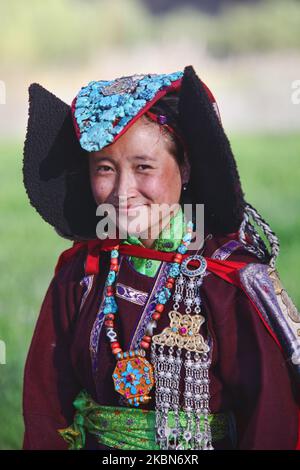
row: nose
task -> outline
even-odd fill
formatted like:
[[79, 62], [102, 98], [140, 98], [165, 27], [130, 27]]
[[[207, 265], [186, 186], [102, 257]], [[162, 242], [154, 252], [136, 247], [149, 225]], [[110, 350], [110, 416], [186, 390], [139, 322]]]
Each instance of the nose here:
[[118, 176], [116, 180], [115, 189], [114, 195], [117, 200], [116, 203], [122, 205], [126, 204], [128, 199], [135, 196], [136, 192], [136, 188], [135, 179], [131, 172], [127, 171], [121, 171]]

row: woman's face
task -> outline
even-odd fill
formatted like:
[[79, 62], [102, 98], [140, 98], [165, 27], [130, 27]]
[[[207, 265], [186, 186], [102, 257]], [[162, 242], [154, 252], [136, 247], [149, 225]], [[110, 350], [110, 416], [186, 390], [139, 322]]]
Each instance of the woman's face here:
[[[89, 153], [89, 165], [91, 188], [97, 205], [105, 203], [111, 204], [116, 208], [117, 216], [116, 224], [120, 228], [125, 227], [124, 222], [126, 216], [128, 232], [132, 234], [143, 234], [142, 238], [151, 239], [149, 230], [151, 226], [151, 234], [155, 233], [154, 239], [163, 227], [165, 218], [153, 205], [168, 204], [165, 208], [174, 205], [175, 209], [180, 198], [182, 182], [180, 168], [175, 158], [169, 151], [168, 137], [161, 133], [158, 125], [146, 122], [143, 117], [135, 122], [116, 142], [99, 151]], [[149, 231], [145, 237], [145, 230]]]

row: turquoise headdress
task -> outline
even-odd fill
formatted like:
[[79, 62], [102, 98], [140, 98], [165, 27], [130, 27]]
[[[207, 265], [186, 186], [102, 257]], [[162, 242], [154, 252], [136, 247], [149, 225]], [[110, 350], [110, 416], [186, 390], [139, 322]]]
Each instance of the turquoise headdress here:
[[90, 152], [99, 150], [113, 142], [125, 132], [127, 128], [152, 106], [157, 101], [168, 92], [177, 90], [180, 86], [183, 72], [179, 71], [174, 73], [166, 74], [159, 74], [135, 75], [123, 77], [108, 81], [92, 81], [86, 86], [82, 87], [72, 103], [72, 111], [75, 128], [81, 147]]

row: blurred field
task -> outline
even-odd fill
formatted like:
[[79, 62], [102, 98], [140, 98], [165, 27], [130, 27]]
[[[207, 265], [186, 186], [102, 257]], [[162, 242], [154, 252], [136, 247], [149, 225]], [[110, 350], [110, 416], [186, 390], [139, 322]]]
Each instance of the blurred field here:
[[[21, 163], [22, 146], [20, 142], [7, 142], [0, 145], [0, 190], [2, 246], [0, 250], [0, 260], [2, 268], [2, 275], [0, 289], [0, 338], [6, 342], [7, 352], [7, 365], [1, 365], [0, 384], [1, 396], [0, 419], [0, 449], [17, 449], [21, 446], [23, 427], [21, 411], [21, 393], [24, 362], [40, 306], [51, 277], [59, 253], [71, 244], [67, 241], [59, 238], [51, 227], [42, 221], [40, 217], [30, 206], [22, 183]], [[298, 306], [300, 306], [300, 293], [298, 288], [300, 256], [299, 250], [300, 240], [300, 222], [299, 218], [300, 194], [299, 190], [300, 172], [299, 160], [300, 152], [300, 143], [298, 135], [264, 135], [231, 136], [231, 141], [238, 163], [247, 200], [257, 208], [281, 239], [281, 254], [278, 265], [282, 280]]]
[[216, 57], [224, 57], [234, 54], [241, 54], [256, 51], [260, 52], [274, 50], [299, 49], [300, 43], [299, 29], [300, 19], [300, 6], [298, 0], [264, 0], [260, 2], [246, 3], [237, 0], [230, 7], [222, 9], [218, 16], [208, 15], [194, 9], [187, 3], [182, 1], [180, 6], [166, 14], [152, 16], [142, 0], [54, 0], [42, 3], [38, 0], [29, 0], [25, 3], [18, 0], [0, 1], [1, 11], [1, 30], [0, 55], [2, 59], [2, 65], [15, 64], [25, 66], [36, 64], [75, 64], [87, 62], [96, 54], [101, 61], [105, 57], [108, 47], [115, 46], [128, 48], [137, 43], [159, 43], [172, 40], [176, 42], [182, 38], [191, 38], [198, 44], [199, 50], [205, 49], [208, 53]]

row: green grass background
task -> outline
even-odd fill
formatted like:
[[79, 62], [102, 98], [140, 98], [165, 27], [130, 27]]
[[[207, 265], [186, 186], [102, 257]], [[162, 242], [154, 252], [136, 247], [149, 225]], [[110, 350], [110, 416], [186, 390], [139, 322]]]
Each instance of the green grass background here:
[[[0, 365], [0, 391], [1, 395], [0, 410], [0, 449], [20, 449], [22, 441], [23, 427], [21, 409], [21, 395], [24, 363], [40, 306], [53, 273], [55, 264], [61, 251], [71, 245], [69, 241], [61, 239], [49, 225], [45, 223], [29, 204], [22, 182], [22, 142], [8, 141], [0, 144], [0, 201], [1, 215], [0, 219], [1, 235], [0, 259], [1, 267], [0, 298], [0, 338], [6, 342], [7, 365]], [[300, 307], [300, 292], [298, 288], [300, 256], [300, 221], [299, 217], [300, 197], [299, 187], [300, 183], [300, 141], [298, 135], [229, 135], [237, 161], [247, 201], [256, 207], [278, 235], [281, 242], [281, 253], [277, 265], [283, 282], [296, 304]]]

